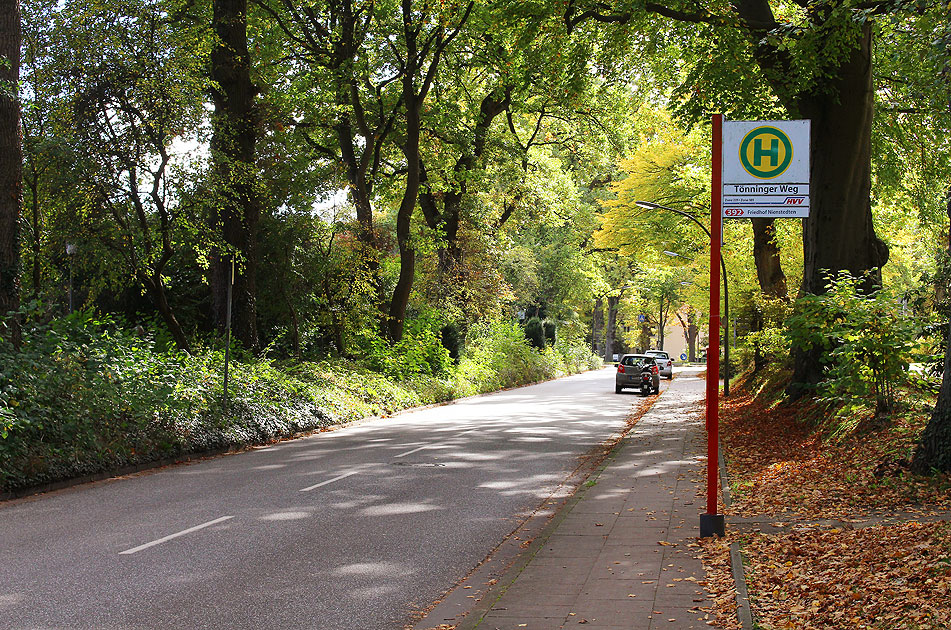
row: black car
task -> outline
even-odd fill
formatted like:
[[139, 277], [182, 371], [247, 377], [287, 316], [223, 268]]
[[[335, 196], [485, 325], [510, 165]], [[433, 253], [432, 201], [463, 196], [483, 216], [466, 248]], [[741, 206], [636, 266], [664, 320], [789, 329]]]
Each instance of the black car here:
[[[658, 393], [660, 380], [659, 371], [655, 357], [639, 354], [626, 354], [620, 358], [616, 374], [616, 393], [621, 393], [624, 388], [632, 388], [641, 390], [641, 394]], [[644, 391], [641, 375], [644, 370], [650, 371], [651, 376], [648, 387], [648, 391]]]

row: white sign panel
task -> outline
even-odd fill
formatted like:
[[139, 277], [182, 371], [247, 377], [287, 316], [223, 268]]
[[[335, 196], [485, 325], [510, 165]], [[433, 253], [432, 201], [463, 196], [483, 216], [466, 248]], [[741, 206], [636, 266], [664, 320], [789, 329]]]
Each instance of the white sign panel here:
[[722, 180], [723, 184], [722, 211], [724, 217], [740, 218], [751, 217], [806, 217], [809, 213], [809, 158], [810, 120], [793, 121], [725, 121], [723, 125], [722, 148]]

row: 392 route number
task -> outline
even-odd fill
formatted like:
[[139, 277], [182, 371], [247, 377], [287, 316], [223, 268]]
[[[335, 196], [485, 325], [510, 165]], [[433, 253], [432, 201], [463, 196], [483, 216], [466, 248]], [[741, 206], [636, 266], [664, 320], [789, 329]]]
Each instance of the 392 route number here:
[[740, 208], [725, 208], [723, 214], [727, 217], [740, 217], [744, 215], [744, 209]]

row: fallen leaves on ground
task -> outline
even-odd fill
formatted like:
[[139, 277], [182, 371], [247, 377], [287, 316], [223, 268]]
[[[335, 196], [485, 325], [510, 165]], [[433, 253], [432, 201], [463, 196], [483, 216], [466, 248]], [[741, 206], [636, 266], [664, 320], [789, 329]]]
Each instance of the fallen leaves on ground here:
[[[828, 432], [796, 418], [814, 415], [816, 410], [797, 405], [768, 408], [740, 393], [721, 401], [721, 437], [734, 499], [728, 513], [780, 527], [779, 533], [765, 533], [752, 526], [752, 533], [731, 533], [727, 539], [703, 541], [701, 555], [707, 574], [707, 590], [713, 600], [717, 626], [725, 630], [738, 630], [736, 591], [730, 564], [729, 541], [739, 542], [743, 553], [754, 621], [763, 630], [828, 630], [866, 628], [873, 630], [951, 630], [951, 477], [925, 478], [909, 474], [906, 463], [928, 417], [908, 412], [888, 418], [869, 418], [857, 423], [856, 432], [836, 441], [827, 438]], [[875, 526], [851, 528], [861, 523]]]
[[701, 540], [701, 547], [700, 558], [704, 567], [706, 578], [704, 582], [705, 589], [713, 604], [711, 612], [716, 627], [720, 630], [742, 630], [737, 615], [736, 585], [731, 570], [729, 542], [729, 538], [707, 538]]
[[822, 630], [864, 628], [934, 630], [951, 628], [951, 525], [944, 523], [913, 523], [856, 530], [808, 530], [779, 535], [752, 534], [744, 537], [742, 546], [747, 568], [746, 572], [756, 621], [764, 629]]
[[927, 419], [905, 415], [895, 417], [876, 431], [868, 431], [836, 443], [823, 439], [823, 434], [811, 424], [796, 420], [806, 411], [800, 406], [786, 406], [768, 409], [748, 396], [737, 395], [721, 401], [721, 434], [731, 483], [734, 487], [732, 513], [741, 516], [778, 515], [799, 515], [809, 518], [851, 518], [872, 513], [923, 510], [951, 510], [951, 487], [948, 479], [919, 478], [907, 472], [904, 463]]

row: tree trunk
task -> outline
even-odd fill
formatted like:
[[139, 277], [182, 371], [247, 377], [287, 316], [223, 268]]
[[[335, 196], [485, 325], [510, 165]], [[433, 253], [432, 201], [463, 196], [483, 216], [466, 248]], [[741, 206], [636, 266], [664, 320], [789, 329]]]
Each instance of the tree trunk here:
[[[927, 474], [936, 469], [942, 472], [951, 472], [951, 322], [949, 322], [946, 343], [942, 381], [937, 402], [930, 419], [918, 443], [912, 462], [912, 471], [921, 474]], [[948, 254], [951, 258], [951, 191], [949, 191], [946, 210], [949, 220]], [[946, 293], [946, 287], [941, 285], [942, 293]]]
[[869, 274], [866, 286], [881, 285], [880, 269], [888, 260], [888, 247], [875, 234], [872, 220], [870, 196], [871, 180], [871, 131], [874, 101], [872, 75], [871, 40], [871, 24], [863, 26], [861, 38], [847, 60], [838, 68], [838, 75], [826, 91], [803, 97], [799, 103], [801, 115], [811, 120], [811, 212], [804, 225], [804, 268], [803, 291], [819, 295], [826, 291], [827, 274], [845, 270], [854, 275]]
[[698, 333], [698, 329], [692, 320], [693, 310], [688, 308], [688, 318], [685, 320], [678, 311], [675, 313], [682, 326], [685, 341], [688, 351], [687, 355], [689, 363], [695, 362], [696, 358], [695, 345], [696, 347], [696, 338]]
[[615, 332], [617, 320], [617, 309], [620, 298], [619, 296], [607, 296], [607, 314], [605, 328], [605, 345], [603, 358], [605, 362], [609, 362], [613, 361], [613, 357], [615, 345]]
[[[474, 4], [469, 2], [457, 26], [447, 35], [445, 31], [423, 35], [423, 24], [415, 21], [421, 18], [418, 8], [414, 9], [412, 0], [402, 0], [401, 7], [406, 54], [402, 77], [402, 102], [405, 113], [405, 133], [402, 147], [407, 169], [404, 194], [397, 214], [397, 238], [400, 254], [400, 274], [391, 299], [386, 331], [390, 340], [394, 342], [402, 339], [405, 316], [414, 279], [416, 254], [411, 242], [411, 220], [419, 195], [422, 178], [422, 166], [420, 158], [421, 110], [435, 79], [443, 51], [458, 34], [468, 19]], [[422, 73], [417, 92], [416, 76], [418, 72]], [[446, 28], [441, 22], [437, 29]]]
[[143, 286], [147, 288], [155, 306], [169, 330], [179, 349], [190, 354], [190, 348], [186, 337], [167, 299], [167, 293], [160, 274], [150, 277], [140, 274], [140, 278]]
[[[873, 107], [871, 43], [871, 25], [865, 24], [859, 41], [826, 90], [800, 99], [800, 114], [811, 120], [811, 211], [803, 226], [804, 272], [802, 292], [817, 294], [825, 293], [829, 274], [845, 271], [857, 276], [868, 274], [864, 286], [869, 289], [881, 283], [881, 268], [888, 260], [888, 248], [875, 234], [872, 219], [870, 198], [871, 176], [871, 131]], [[797, 384], [816, 384], [822, 378], [818, 349], [795, 352], [792, 395], [804, 393]]]
[[753, 254], [760, 289], [763, 294], [772, 297], [786, 299], [788, 294], [786, 277], [781, 265], [780, 252], [776, 239], [776, 232], [773, 218], [752, 218], [751, 223], [754, 243]]
[[[871, 130], [874, 100], [872, 74], [872, 22], [867, 20], [861, 27], [851, 49], [842, 50], [843, 59], [827, 61], [822, 70], [827, 78], [809, 92], [791, 93], [789, 87], [795, 84], [796, 63], [787, 50], [768, 43], [761, 25], [774, 23], [774, 16], [768, 0], [731, 0], [734, 8], [746, 23], [755, 25], [748, 30], [754, 57], [791, 116], [811, 119], [811, 209], [803, 230], [804, 264], [802, 293], [825, 293], [828, 274], [846, 271], [859, 276], [867, 274], [867, 288], [881, 283], [880, 269], [888, 260], [887, 246], [875, 235], [871, 213]], [[794, 352], [793, 396], [804, 392], [800, 385], [817, 383], [821, 377], [818, 350]], [[814, 28], [837, 28], [836, 36], [844, 38], [850, 34], [826, 21], [836, 19], [826, 4], [810, 7]]]
[[[421, 128], [421, 100], [416, 91], [414, 72], [407, 72], [403, 78], [403, 100], [406, 123], [405, 137], [402, 149], [407, 163], [407, 171], [403, 196], [398, 212], [396, 230], [400, 256], [400, 270], [399, 277], [392, 296], [387, 324], [387, 334], [390, 341], [395, 342], [402, 340], [406, 312], [415, 274], [416, 253], [411, 243], [411, 221], [418, 197], [421, 180], [421, 169], [419, 155], [419, 148]], [[408, 58], [414, 58], [416, 50], [408, 41]]]
[[598, 356], [603, 356], [602, 347], [602, 331], [604, 314], [603, 313], [603, 299], [598, 296], [595, 301], [592, 317], [592, 352]]
[[912, 471], [921, 474], [927, 474], [934, 470], [942, 472], [951, 472], [951, 324], [949, 324], [948, 336], [942, 381], [937, 402], [928, 424], [925, 429], [916, 448], [912, 462]]
[[696, 345], [697, 339], [699, 335], [699, 329], [693, 321], [690, 321], [688, 328], [688, 358], [691, 363], [697, 362]]
[[231, 278], [232, 260], [236, 260], [233, 293], [232, 327], [235, 338], [248, 348], [257, 348], [256, 304], [257, 236], [261, 202], [255, 190], [255, 146], [256, 138], [254, 101], [257, 91], [250, 79], [250, 59], [247, 42], [247, 0], [213, 0], [213, 26], [219, 39], [211, 55], [211, 74], [218, 86], [212, 92], [215, 109], [212, 119], [211, 150], [215, 175], [213, 208], [210, 219], [222, 242], [211, 258], [210, 278], [212, 294], [212, 315], [217, 328], [222, 332], [225, 326], [228, 282]]
[[39, 200], [38, 199], [39, 192], [38, 175], [34, 169], [32, 182], [30, 187], [31, 191], [31, 220], [33, 233], [32, 236], [32, 252], [33, 256], [32, 265], [32, 290], [31, 294], [33, 299], [39, 299], [42, 277], [42, 260], [41, 262], [42, 249]]
[[[372, 213], [372, 183], [368, 177], [370, 162], [367, 158], [374, 150], [375, 137], [364, 138], [365, 145], [363, 154], [358, 155], [355, 145], [352, 126], [345, 108], [352, 105], [344, 93], [338, 96], [338, 104], [343, 111], [335, 127], [342, 158], [347, 169], [349, 185], [348, 189], [349, 197], [354, 206], [360, 228], [359, 239], [370, 251], [375, 251], [377, 245]], [[352, 92], [349, 85], [341, 89]], [[352, 97], [358, 99], [359, 94]]]
[[485, 95], [480, 103], [479, 114], [473, 129], [471, 139], [467, 136], [457, 142], [460, 154], [448, 177], [453, 179], [457, 188], [441, 194], [443, 209], [440, 213], [436, 195], [428, 189], [428, 177], [425, 167], [421, 167], [423, 190], [420, 201], [427, 223], [433, 230], [442, 229], [445, 237], [445, 246], [438, 251], [441, 272], [448, 273], [461, 262], [462, 250], [458, 242], [458, 234], [463, 203], [468, 193], [467, 179], [485, 152], [490, 128], [494, 120], [503, 112], [510, 102], [510, 90], [505, 90], [502, 96], [497, 98], [495, 92]]
[[642, 353], [649, 349], [650, 349], [651, 327], [649, 323], [646, 322], [642, 324], [639, 339], [639, 345], [638, 352]]
[[20, 218], [22, 206], [22, 140], [20, 122], [20, 105], [15, 91], [19, 81], [21, 30], [19, 0], [0, 0], [0, 337], [11, 340], [16, 348], [20, 341], [20, 328], [17, 316], [7, 317], [8, 312], [19, 309], [20, 301]]

